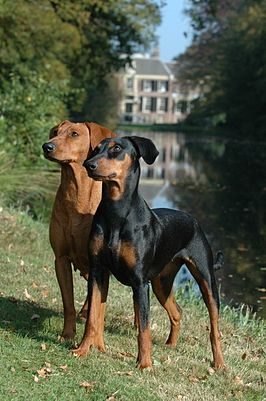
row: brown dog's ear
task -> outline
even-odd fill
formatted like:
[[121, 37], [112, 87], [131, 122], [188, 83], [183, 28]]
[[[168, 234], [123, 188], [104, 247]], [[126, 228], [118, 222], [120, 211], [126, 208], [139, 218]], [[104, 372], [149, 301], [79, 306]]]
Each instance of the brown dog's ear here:
[[153, 164], [155, 160], [159, 154], [159, 152], [153, 142], [149, 139], [136, 136], [130, 136], [132, 137], [127, 137], [135, 146], [139, 154], [139, 157], [142, 157], [147, 164]]
[[107, 128], [102, 126], [95, 123], [89, 122], [85, 122], [85, 124], [88, 128], [90, 132], [91, 144], [92, 149], [95, 149], [98, 145], [103, 139], [108, 138], [114, 137], [117, 135], [111, 131]]
[[71, 124], [71, 122], [67, 120], [65, 120], [63, 121], [57, 125], [51, 128], [49, 135], [49, 139], [52, 139], [57, 133], [59, 128], [65, 124], [67, 123]]

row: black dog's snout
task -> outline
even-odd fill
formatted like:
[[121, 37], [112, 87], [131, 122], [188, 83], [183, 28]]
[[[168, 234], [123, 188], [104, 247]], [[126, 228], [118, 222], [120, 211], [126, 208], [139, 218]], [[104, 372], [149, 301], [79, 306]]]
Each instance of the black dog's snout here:
[[42, 146], [42, 148], [45, 154], [46, 153], [50, 153], [54, 151], [56, 147], [54, 143], [50, 142], [46, 143], [45, 142]]
[[96, 161], [86, 161], [84, 164], [84, 165], [87, 170], [94, 171], [96, 170], [98, 166], [98, 162]]

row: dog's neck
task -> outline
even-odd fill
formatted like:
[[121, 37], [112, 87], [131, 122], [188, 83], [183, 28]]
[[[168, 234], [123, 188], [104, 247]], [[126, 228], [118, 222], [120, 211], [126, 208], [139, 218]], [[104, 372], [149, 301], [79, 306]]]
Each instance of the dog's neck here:
[[[101, 182], [96, 182], [89, 177], [88, 177], [86, 169], [82, 165], [78, 163], [70, 163], [61, 166], [61, 176], [60, 193], [62, 197], [64, 202], [67, 202], [69, 206], [79, 212], [84, 214], [91, 213], [95, 213], [96, 210], [100, 201], [101, 193]], [[92, 192], [95, 192], [94, 196], [91, 196]], [[88, 204], [88, 199], [90, 201]]]
[[101, 205], [101, 212], [104, 212], [106, 216], [112, 216], [113, 220], [117, 218], [118, 219], [126, 217], [133, 207], [138, 201], [142, 199], [139, 194], [138, 190], [138, 186], [140, 173], [140, 169], [138, 165], [134, 168], [131, 168], [128, 172], [127, 176], [122, 179], [116, 179], [104, 182], [103, 185], [103, 191]]

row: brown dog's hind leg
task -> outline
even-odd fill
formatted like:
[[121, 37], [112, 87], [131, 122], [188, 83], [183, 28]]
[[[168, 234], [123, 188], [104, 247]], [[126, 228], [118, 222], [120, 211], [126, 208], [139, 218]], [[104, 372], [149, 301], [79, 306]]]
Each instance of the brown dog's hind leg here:
[[157, 298], [160, 303], [166, 311], [169, 317], [170, 322], [171, 326], [169, 335], [166, 344], [171, 347], [175, 347], [178, 339], [180, 328], [181, 313], [181, 309], [175, 300], [173, 289], [173, 282], [176, 275], [182, 264], [182, 262], [170, 262], [164, 269], [159, 276], [151, 280], [152, 287], [153, 291]]

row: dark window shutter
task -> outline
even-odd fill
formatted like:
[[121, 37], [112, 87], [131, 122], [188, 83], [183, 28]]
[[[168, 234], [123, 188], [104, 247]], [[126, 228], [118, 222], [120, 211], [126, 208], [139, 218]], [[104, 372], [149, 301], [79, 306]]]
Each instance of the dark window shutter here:
[[169, 111], [168, 110], [168, 98], [165, 98], [165, 112]]
[[157, 99], [156, 97], [152, 97], [151, 102], [151, 111], [154, 112], [156, 111]]

